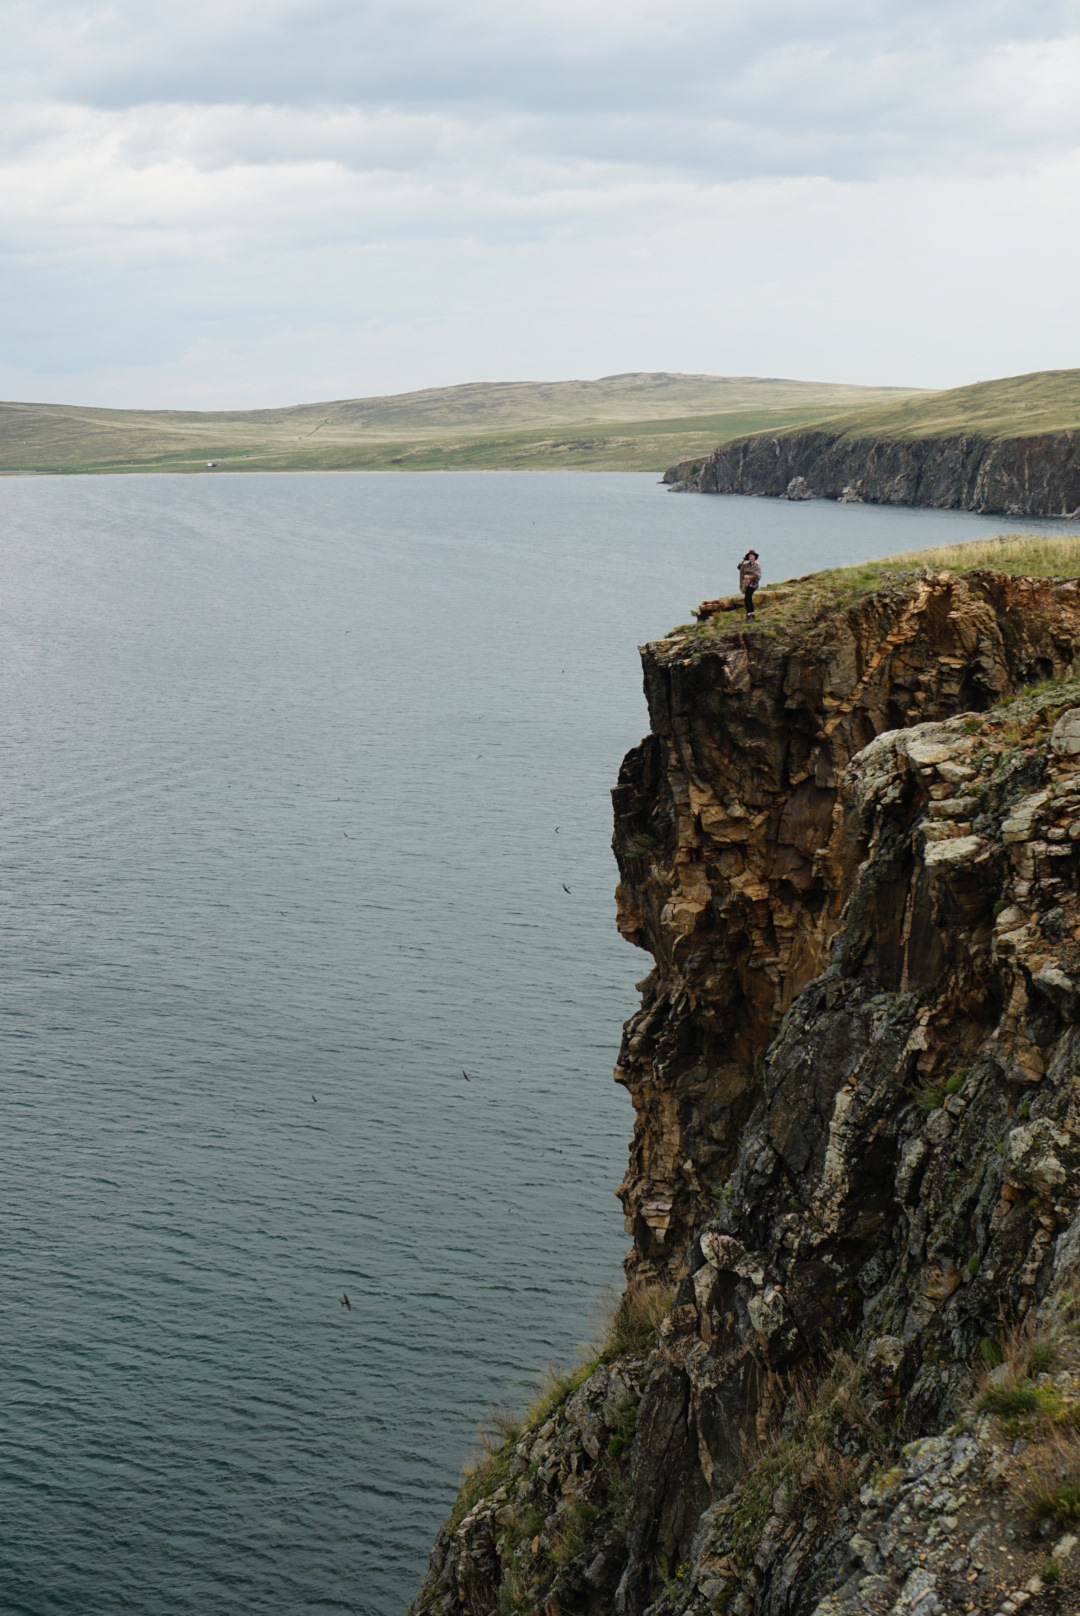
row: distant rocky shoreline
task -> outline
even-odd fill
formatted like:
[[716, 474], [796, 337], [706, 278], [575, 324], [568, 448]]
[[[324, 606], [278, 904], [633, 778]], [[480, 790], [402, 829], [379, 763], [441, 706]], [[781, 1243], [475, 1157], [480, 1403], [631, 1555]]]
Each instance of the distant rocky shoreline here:
[[996, 440], [974, 435], [913, 439], [854, 439], [842, 432], [819, 429], [773, 435], [754, 435], [723, 444], [704, 460], [684, 461], [665, 472], [663, 481], [677, 491], [771, 496], [793, 500], [823, 498], [846, 502], [909, 505], [1015, 516], [1080, 517], [1080, 432], [1068, 431]]

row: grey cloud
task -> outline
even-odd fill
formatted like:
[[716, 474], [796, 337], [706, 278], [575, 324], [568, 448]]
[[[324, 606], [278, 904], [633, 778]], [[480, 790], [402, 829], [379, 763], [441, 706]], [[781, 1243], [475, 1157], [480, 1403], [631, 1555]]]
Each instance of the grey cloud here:
[[[809, 6], [804, 0], [690, 0], [678, 9], [628, 4], [616, 9], [593, 0], [511, 8], [485, 0], [343, 3], [339, 0], [278, 0], [157, 8], [130, 0], [108, 5], [41, 2], [7, 6], [5, 64], [0, 70], [9, 98], [67, 100], [105, 109], [164, 103], [347, 107], [398, 112], [438, 112], [479, 125], [516, 118], [541, 151], [565, 152], [576, 138], [581, 157], [667, 163], [728, 178], [753, 173], [823, 173], [851, 177], [1006, 149], [1054, 150], [1077, 136], [1072, 100], [1018, 110], [1040, 48], [1074, 37], [1080, 18], [1077, 1], [895, 0], [838, 0]], [[275, 160], [277, 142], [267, 119], [265, 160]], [[995, 73], [1004, 53], [1014, 56], [1013, 75]], [[978, 93], [979, 80], [994, 81], [994, 99]]]
[[[677, 7], [639, 0], [557, 0], [514, 7], [492, 0], [367, 0], [191, 0], [181, 7], [0, 0], [0, 302], [4, 375], [68, 375], [69, 396], [89, 396], [75, 373], [150, 378], [136, 396], [165, 404], [181, 381], [200, 402], [319, 396], [498, 374], [593, 374], [638, 366], [941, 381], [1077, 359], [1063, 344], [1072, 315], [1080, 109], [1080, 2], [1058, 0], [685, 0]], [[1013, 298], [1024, 320], [1001, 317]]]

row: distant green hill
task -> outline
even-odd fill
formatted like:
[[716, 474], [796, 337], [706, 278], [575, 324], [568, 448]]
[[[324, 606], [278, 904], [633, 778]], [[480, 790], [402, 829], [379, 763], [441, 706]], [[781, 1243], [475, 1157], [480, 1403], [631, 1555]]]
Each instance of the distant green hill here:
[[950, 389], [867, 403], [838, 417], [829, 411], [828, 425], [831, 431], [842, 430], [849, 439], [886, 438], [906, 440], [976, 435], [992, 441], [1080, 429], [1080, 369], [1038, 372]]
[[722, 439], [850, 414], [854, 407], [894, 408], [915, 395], [905, 389], [856, 387], [785, 380], [633, 372], [592, 381], [478, 384], [269, 410], [199, 412], [118, 410], [23, 403], [0, 404], [0, 473], [199, 471], [211, 460], [219, 470], [576, 469], [660, 471], [675, 458], [707, 454]]
[[1080, 518], [1080, 370], [1035, 373], [956, 389], [868, 403], [859, 408], [781, 429], [726, 437], [704, 458], [691, 452], [664, 473], [665, 483], [712, 494], [768, 496], [798, 500], [812, 498], [963, 509], [982, 513]]

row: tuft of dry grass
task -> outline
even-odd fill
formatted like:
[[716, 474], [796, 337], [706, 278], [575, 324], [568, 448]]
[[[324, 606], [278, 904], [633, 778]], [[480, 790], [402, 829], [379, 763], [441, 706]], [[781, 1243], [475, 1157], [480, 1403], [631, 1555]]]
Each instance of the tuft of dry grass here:
[[1080, 1434], [1056, 1431], [1029, 1450], [1021, 1464], [1022, 1480], [1019, 1487], [1019, 1498], [1036, 1522], [1052, 1520], [1063, 1524], [1080, 1520]]
[[982, 1405], [982, 1397], [992, 1386], [1019, 1387], [1040, 1374], [1062, 1369], [1080, 1370], [1080, 1294], [1076, 1275], [1071, 1275], [1056, 1295], [1037, 1312], [1033, 1310], [1021, 1321], [1002, 1332], [1000, 1343], [987, 1340], [993, 1350], [976, 1371], [976, 1383]]
[[1049, 1305], [1003, 1333], [995, 1367], [988, 1363], [976, 1371], [977, 1406], [1000, 1420], [1008, 1437], [1024, 1437], [1030, 1443], [1014, 1476], [1015, 1494], [1036, 1523], [1048, 1520], [1063, 1522], [1080, 1520], [1080, 1400], [1070, 1392], [1067, 1380], [1063, 1389], [1043, 1377], [1058, 1369], [1074, 1371], [1080, 1366], [1080, 1303], [1073, 1280]]
[[580, 1554], [585, 1547], [590, 1535], [590, 1530], [603, 1514], [603, 1509], [576, 1497], [569, 1500], [559, 1512], [554, 1527], [549, 1530], [551, 1559], [559, 1566], [566, 1565]]
[[675, 1299], [675, 1288], [656, 1284], [639, 1284], [630, 1286], [620, 1298], [610, 1297], [598, 1320], [599, 1328], [596, 1343], [597, 1355], [603, 1362], [624, 1354], [636, 1357], [646, 1356], [656, 1345], [661, 1324], [670, 1311]]
[[915, 552], [901, 553], [886, 559], [881, 565], [885, 567], [921, 567], [936, 571], [968, 570], [983, 567], [1007, 573], [1028, 576], [1072, 576], [1080, 573], [1080, 534], [1020, 534], [1003, 535]]
[[620, 1356], [645, 1357], [656, 1345], [660, 1326], [674, 1302], [675, 1289], [656, 1285], [640, 1285], [629, 1288], [625, 1294], [609, 1293], [594, 1310], [594, 1340], [581, 1346], [579, 1361], [569, 1368], [548, 1364], [539, 1379], [534, 1396], [524, 1413], [502, 1405], [492, 1408], [477, 1429], [477, 1444], [464, 1470], [466, 1479], [495, 1461], [527, 1431], [536, 1430], [577, 1391], [600, 1365]]
[[860, 1367], [848, 1352], [837, 1350], [826, 1374], [804, 1373], [793, 1385], [789, 1401], [789, 1433], [778, 1432], [751, 1462], [743, 1483], [735, 1517], [734, 1546], [742, 1561], [750, 1563], [779, 1488], [786, 1494], [788, 1512], [797, 1515], [816, 1508], [830, 1516], [850, 1500], [859, 1484], [859, 1459], [844, 1451], [851, 1436], [876, 1437], [882, 1432], [880, 1422], [868, 1407], [862, 1391]]

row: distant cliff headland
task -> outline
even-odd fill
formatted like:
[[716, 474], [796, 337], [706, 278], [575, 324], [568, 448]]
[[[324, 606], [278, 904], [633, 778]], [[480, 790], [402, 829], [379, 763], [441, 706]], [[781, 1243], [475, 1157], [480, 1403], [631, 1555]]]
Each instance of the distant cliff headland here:
[[1080, 510], [1080, 370], [1040, 373], [943, 392], [861, 387], [780, 379], [634, 372], [592, 380], [477, 384], [260, 410], [202, 411], [108, 409], [33, 403], [0, 403], [0, 475], [176, 472], [218, 475], [234, 471], [586, 470], [655, 472], [679, 490], [938, 506], [1017, 515], [1071, 515]]
[[796, 500], [822, 498], [848, 502], [915, 505], [1011, 515], [1080, 516], [1080, 370], [1038, 373], [862, 408], [844, 417], [774, 433], [749, 434], [721, 443], [708, 457], [685, 459], [665, 472], [665, 480], [675, 488], [710, 493], [764, 495]]

